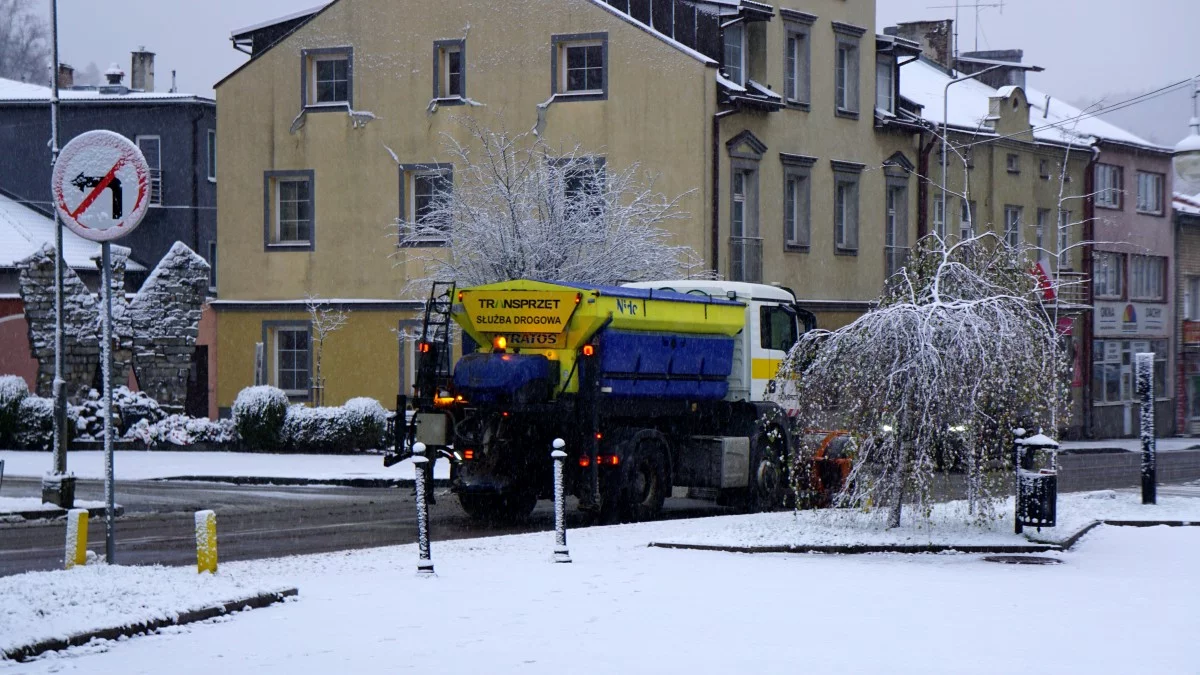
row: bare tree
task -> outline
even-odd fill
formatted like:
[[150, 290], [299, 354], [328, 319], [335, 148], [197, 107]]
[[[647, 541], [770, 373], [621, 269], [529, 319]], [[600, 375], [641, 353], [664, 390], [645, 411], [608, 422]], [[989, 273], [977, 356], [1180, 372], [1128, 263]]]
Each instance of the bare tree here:
[[341, 310], [333, 309], [328, 302], [308, 294], [305, 305], [310, 317], [311, 329], [314, 336], [314, 369], [311, 385], [314, 393], [313, 404], [316, 408], [324, 405], [323, 395], [325, 380], [322, 373], [323, 350], [326, 339], [333, 333], [344, 327], [348, 319], [347, 313]]
[[1009, 430], [1017, 426], [1050, 427], [1065, 399], [1065, 364], [1053, 323], [1041, 300], [1039, 283], [1027, 270], [1027, 248], [1010, 246], [991, 232], [947, 246], [936, 235], [923, 239], [880, 299], [880, 306], [839, 330], [808, 332], [789, 355], [780, 376], [797, 387], [781, 389], [785, 407], [800, 409], [796, 422], [801, 429], [846, 429], [858, 442], [857, 456], [839, 500], [843, 505], [890, 505], [889, 526], [899, 526], [903, 502], [915, 503], [927, 514], [933, 476], [950, 468], [965, 474], [972, 508], [992, 495], [987, 469], [1008, 462]]
[[0, 77], [37, 84], [49, 84], [49, 78], [55, 76], [48, 69], [51, 61], [49, 32], [46, 20], [35, 8], [45, 4], [36, 0], [0, 0]]
[[679, 207], [681, 197], [669, 198], [654, 189], [653, 180], [640, 174], [637, 164], [617, 170], [577, 146], [560, 151], [529, 133], [514, 134], [491, 130], [470, 119], [458, 118], [470, 136], [470, 146], [446, 136], [446, 149], [454, 159], [454, 184], [451, 190], [445, 183], [417, 190], [419, 200], [408, 219], [398, 219], [399, 255], [426, 262], [425, 273], [412, 281], [419, 287], [433, 280], [453, 280], [464, 286], [522, 278], [569, 281], [599, 284], [705, 274], [705, 265], [690, 247], [672, 243], [673, 235], [663, 226], [688, 217]]

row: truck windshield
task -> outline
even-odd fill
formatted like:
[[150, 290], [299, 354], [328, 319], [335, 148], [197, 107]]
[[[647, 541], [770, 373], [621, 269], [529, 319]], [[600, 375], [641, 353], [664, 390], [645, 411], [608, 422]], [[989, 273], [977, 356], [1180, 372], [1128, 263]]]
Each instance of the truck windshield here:
[[787, 351], [796, 343], [798, 336], [796, 315], [792, 308], [785, 305], [765, 305], [760, 308], [760, 330], [761, 348], [770, 350]]

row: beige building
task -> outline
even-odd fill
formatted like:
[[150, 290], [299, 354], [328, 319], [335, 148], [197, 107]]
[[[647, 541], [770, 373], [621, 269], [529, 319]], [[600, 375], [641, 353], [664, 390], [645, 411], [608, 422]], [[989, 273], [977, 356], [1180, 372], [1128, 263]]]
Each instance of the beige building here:
[[580, 146], [615, 170], [636, 163], [659, 177], [655, 187], [670, 196], [685, 194], [681, 206], [691, 216], [672, 225], [673, 232], [726, 278], [781, 284], [792, 288], [825, 328], [840, 325], [867, 308], [918, 233], [918, 155], [930, 139], [901, 94], [903, 63], [918, 55], [913, 42], [874, 34], [875, 2], [864, 0], [786, 0], [772, 5], [744, 0], [536, 0], [517, 3], [464, 0], [337, 0], [320, 9], [237, 31], [233, 39], [252, 59], [217, 85], [219, 142], [218, 405], [224, 410], [255, 377], [255, 344], [263, 342], [265, 378], [302, 401], [310, 400], [313, 334], [302, 301], [311, 294], [350, 311], [349, 324], [325, 343], [326, 404], [364, 395], [387, 401], [413, 383], [412, 354], [396, 332], [413, 325], [422, 298], [404, 294], [406, 280], [419, 274], [416, 251], [396, 248], [396, 218], [420, 218], [423, 202], [435, 190], [454, 189], [454, 169], [444, 137], [468, 140], [457, 115], [515, 132], [533, 128], [553, 146]]

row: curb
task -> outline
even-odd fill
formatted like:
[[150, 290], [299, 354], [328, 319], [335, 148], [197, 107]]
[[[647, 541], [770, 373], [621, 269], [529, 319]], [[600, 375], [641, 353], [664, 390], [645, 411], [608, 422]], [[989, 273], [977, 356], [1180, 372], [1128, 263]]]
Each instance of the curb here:
[[735, 553], [805, 553], [850, 555], [874, 553], [928, 554], [933, 553], [1008, 554], [1059, 552], [1070, 550], [1086, 533], [1101, 525], [1122, 527], [1183, 526], [1200, 526], [1200, 521], [1170, 521], [1164, 520], [1148, 521], [1098, 520], [1088, 524], [1060, 544], [1035, 540], [1029, 545], [825, 545], [733, 546], [660, 542], [650, 542], [647, 547], [669, 549], [709, 551]]
[[[168, 481], [225, 483], [237, 485], [292, 486], [304, 486], [317, 485], [358, 488], [388, 488], [392, 487], [409, 488], [415, 487], [415, 481], [410, 479], [364, 478], [338, 479], [289, 478], [277, 477], [231, 476], [201, 476], [175, 476], [150, 479], [154, 481]], [[435, 479], [433, 483], [434, 487], [450, 487], [450, 479]]]
[[[20, 517], [26, 520], [48, 520], [66, 516], [68, 512], [66, 509], [55, 509], [51, 510], [18, 511], [14, 512], [0, 512], [0, 516], [15, 516]], [[88, 509], [89, 514], [89, 518], [98, 518], [106, 516], [106, 507], [94, 507]], [[123, 516], [124, 512], [123, 506], [117, 505], [114, 510], [117, 517]]]
[[0, 660], [7, 659], [19, 662], [23, 662], [49, 651], [55, 651], [85, 644], [94, 639], [109, 640], [153, 632], [165, 627], [181, 625], [210, 619], [247, 608], [257, 609], [281, 602], [288, 597], [298, 596], [298, 589], [291, 588], [224, 603], [201, 609], [182, 612], [171, 618], [162, 618], [116, 627], [80, 633], [68, 637], [44, 640], [33, 644], [16, 647], [0, 653]]

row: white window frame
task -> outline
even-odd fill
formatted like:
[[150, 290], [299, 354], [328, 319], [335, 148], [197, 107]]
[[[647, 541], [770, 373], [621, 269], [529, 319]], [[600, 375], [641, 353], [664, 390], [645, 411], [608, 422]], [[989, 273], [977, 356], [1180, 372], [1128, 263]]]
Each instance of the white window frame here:
[[[437, 44], [438, 62], [438, 90], [435, 96], [440, 99], [464, 99], [466, 95], [466, 80], [465, 45], [463, 41], [457, 41]], [[459, 69], [456, 75], [451, 69], [451, 56], [458, 54]], [[459, 93], [453, 93], [454, 77], [458, 77]]]
[[1194, 321], [1200, 320], [1200, 276], [1185, 276], [1183, 287], [1184, 291], [1183, 311], [1185, 320]]
[[1020, 155], [1017, 153], [1006, 153], [1006, 169], [1008, 173], [1019, 174], [1020, 172]]
[[1138, 213], [1153, 215], [1163, 215], [1163, 210], [1165, 181], [1163, 174], [1141, 171], [1137, 171], [1137, 184], [1136, 209]]
[[[308, 245], [312, 243], [314, 214], [311, 213], [313, 201], [312, 189], [313, 189], [312, 181], [306, 177], [298, 176], [282, 176], [274, 178], [273, 185], [273, 244], [288, 246], [295, 245]], [[310, 212], [307, 219], [301, 218], [295, 218], [297, 239], [283, 239], [283, 227], [284, 221], [282, 217], [283, 191], [284, 184], [308, 184], [309, 195], [306, 199], [287, 200], [298, 204], [306, 203]], [[307, 238], [299, 239], [299, 223], [307, 223]]]
[[[876, 55], [876, 96], [875, 107], [886, 112], [895, 114], [895, 59], [885, 55]], [[881, 83], [881, 76], [886, 76], [886, 81]]]
[[840, 35], [836, 41], [835, 64], [835, 107], [837, 112], [856, 115], [859, 111], [859, 93], [858, 89], [860, 52], [858, 41]]
[[857, 251], [859, 247], [859, 176], [835, 172], [834, 218], [835, 250], [847, 252]]
[[1063, 267], [1070, 267], [1070, 259], [1062, 260], [1062, 255], [1069, 250], [1070, 244], [1071, 211], [1064, 209], [1058, 209], [1057, 232], [1057, 252], [1059, 256], [1059, 264]]
[[1040, 257], [1046, 248], [1046, 231], [1051, 225], [1050, 219], [1051, 213], [1051, 209], [1038, 208], [1036, 216], [1035, 236], [1036, 246], [1038, 250], [1037, 255]]
[[[149, 206], [161, 206], [163, 202], [162, 155], [162, 142], [160, 135], [136, 135], [135, 142], [150, 167], [149, 178]], [[157, 151], [152, 158], [142, 144], [143, 140], [153, 140], [157, 145]]]
[[1139, 255], [1129, 255], [1129, 262], [1130, 271], [1129, 278], [1129, 296], [1131, 300], [1151, 302], [1162, 302], [1166, 300], [1165, 282], [1167, 266], [1167, 258], [1163, 256]]
[[794, 249], [806, 249], [810, 246], [811, 234], [810, 182], [807, 174], [795, 171], [786, 171], [785, 176], [784, 203], [784, 214], [785, 226], [784, 231], [786, 247]]
[[1121, 210], [1123, 201], [1122, 194], [1123, 171], [1121, 166], [1101, 163], [1095, 166], [1094, 202], [1096, 207]]
[[[1167, 354], [1169, 341], [1165, 339], [1141, 340], [1123, 340], [1099, 339], [1093, 342], [1094, 383], [1093, 388], [1093, 402], [1098, 405], [1118, 405], [1134, 401], [1136, 397], [1136, 386], [1134, 380], [1134, 354], [1148, 349], [1154, 354], [1154, 389], [1156, 401], [1170, 400], [1172, 393], [1166, 388], [1170, 386], [1167, 376]], [[1108, 394], [1107, 382], [1110, 376], [1117, 385], [1117, 397], [1111, 399]], [[1118, 343], [1115, 348], [1106, 348], [1111, 343]]]
[[1105, 251], [1094, 251], [1092, 261], [1092, 268], [1093, 294], [1098, 299], [1109, 299], [1118, 300], [1124, 298], [1124, 278], [1125, 254], [1117, 252]]
[[1021, 241], [1021, 229], [1023, 214], [1023, 207], [1018, 205], [1006, 205], [1004, 211], [1005, 215], [1004, 240], [1011, 246], [1018, 246]]
[[969, 239], [975, 237], [975, 221], [978, 216], [974, 202], [964, 199], [960, 199], [959, 220], [959, 233], [960, 239]]
[[[308, 397], [311, 392], [312, 365], [311, 361], [312, 339], [310, 327], [302, 324], [294, 325], [280, 325], [272, 327], [272, 348], [273, 372], [275, 385], [290, 397]], [[283, 333], [303, 333], [306, 338], [307, 349], [303, 351], [293, 349], [287, 350], [296, 354], [304, 354], [305, 369], [292, 368], [289, 372], [297, 374], [304, 373], [308, 381], [304, 389], [290, 388], [283, 387], [281, 360], [281, 337]]]
[[784, 67], [785, 73], [785, 99], [787, 103], [799, 106], [806, 106], [810, 103], [811, 95], [810, 75], [811, 71], [811, 57], [809, 33], [808, 28], [789, 23], [786, 34]]
[[207, 150], [206, 157], [208, 166], [207, 169], [207, 178], [209, 182], [216, 183], [216, 153], [217, 149], [216, 144], [217, 141], [216, 130], [211, 129], [207, 131]]
[[725, 68], [725, 77], [730, 80], [740, 85], [745, 85], [747, 77], [746, 69], [747, 33], [744, 22], [736, 22], [724, 27], [722, 35], [723, 43], [723, 64]]
[[[405, 227], [421, 224], [418, 220], [417, 205], [418, 194], [417, 187], [422, 180], [440, 176], [443, 180], [442, 185], [446, 186], [451, 193], [454, 189], [454, 173], [452, 164], [437, 164], [427, 165], [416, 164], [400, 166], [401, 174], [403, 200], [400, 218]], [[451, 234], [449, 231], [450, 223], [446, 223], [441, 235], [422, 237], [420, 245], [444, 245], [449, 242]]]
[[946, 239], [946, 195], [943, 193], [936, 195], [933, 200], [932, 209], [932, 223], [934, 233], [944, 240]]
[[[308, 76], [308, 106], [332, 106], [349, 105], [351, 101], [351, 86], [352, 72], [349, 53], [329, 53], [310, 55], [308, 62], [309, 71]], [[334, 98], [325, 101], [319, 100], [319, 83], [323, 81], [319, 79], [320, 64], [339, 61], [345, 62], [346, 73], [345, 80], [333, 79], [329, 80], [334, 86]], [[345, 82], [346, 94], [345, 98], [336, 98], [336, 86], [337, 82]]]

